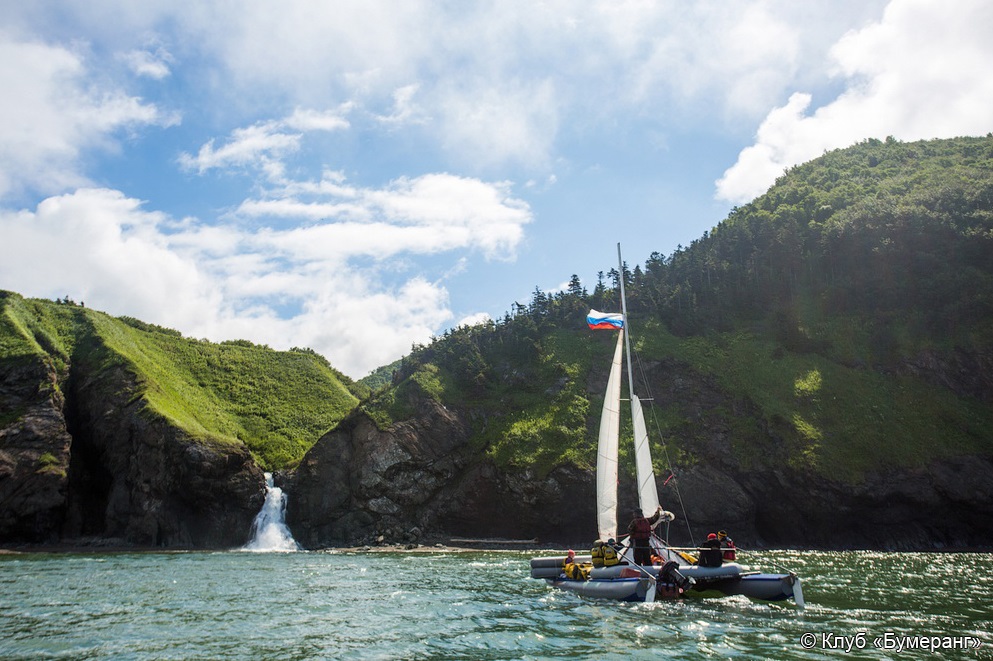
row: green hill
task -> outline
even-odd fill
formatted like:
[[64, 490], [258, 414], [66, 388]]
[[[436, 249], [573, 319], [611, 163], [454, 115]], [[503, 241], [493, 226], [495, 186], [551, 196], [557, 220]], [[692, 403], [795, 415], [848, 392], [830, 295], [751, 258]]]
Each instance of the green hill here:
[[[25, 298], [9, 292], [0, 292], [0, 361], [7, 365], [42, 357], [63, 372], [75, 365], [89, 365], [91, 369], [122, 368], [139, 384], [139, 396], [145, 400], [149, 411], [162, 417], [198, 441], [218, 443], [245, 443], [261, 466], [271, 470], [293, 466], [323, 433], [334, 427], [369, 391], [334, 369], [318, 354], [305, 348], [281, 352], [240, 340], [217, 344], [183, 337], [179, 332], [125, 317], [117, 318], [70, 303]], [[9, 422], [20, 417], [20, 411], [3, 411]], [[57, 381], [42, 388], [63, 388]]]
[[[716, 461], [742, 468], [783, 463], [795, 469], [846, 481], [859, 481], [870, 471], [916, 468], [942, 457], [993, 453], [993, 136], [907, 143], [870, 140], [789, 170], [765, 195], [738, 209], [704, 237], [666, 257], [657, 253], [624, 274], [630, 316], [642, 361], [655, 366], [649, 390], [661, 395], [652, 407], [674, 464]], [[567, 291], [547, 294], [537, 289], [528, 305], [519, 304], [498, 323], [457, 329], [414, 351], [400, 364], [396, 384], [362, 406], [382, 426], [413, 415], [419, 397], [430, 397], [466, 413], [474, 443], [500, 464], [532, 468], [541, 474], [564, 462], [588, 468], [594, 460], [595, 430], [611, 338], [585, 329], [586, 309], [617, 310], [617, 268], [610, 268], [590, 292], [575, 276]], [[663, 447], [654, 448], [659, 471], [666, 470]], [[605, 260], [615, 247], [604, 246]]]

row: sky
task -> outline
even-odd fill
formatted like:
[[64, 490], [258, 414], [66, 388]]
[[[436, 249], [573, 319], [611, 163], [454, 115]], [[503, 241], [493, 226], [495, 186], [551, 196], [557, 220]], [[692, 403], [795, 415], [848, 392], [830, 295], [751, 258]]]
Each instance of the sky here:
[[869, 138], [909, 140], [988, 134], [993, 128], [993, 4], [985, 0], [639, 0], [470, 3], [444, 1], [236, 0], [0, 0], [0, 288], [34, 298], [69, 298], [115, 316], [128, 315], [213, 341], [245, 339], [277, 349], [310, 346], [348, 376], [358, 379], [454, 326], [501, 318], [518, 302], [528, 304], [535, 289], [557, 291], [575, 274], [590, 289], [616, 262], [618, 242], [630, 267], [687, 245], [764, 191], [790, 166]]

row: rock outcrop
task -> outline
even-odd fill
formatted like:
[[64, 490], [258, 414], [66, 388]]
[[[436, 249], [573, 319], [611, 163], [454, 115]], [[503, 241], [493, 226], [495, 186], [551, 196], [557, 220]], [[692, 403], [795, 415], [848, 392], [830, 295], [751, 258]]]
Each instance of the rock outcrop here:
[[264, 499], [264, 476], [243, 445], [195, 440], [146, 407], [131, 373], [118, 364], [103, 365], [78, 359], [61, 374], [41, 355], [4, 361], [0, 373], [0, 543], [114, 544], [166, 548], [219, 548], [239, 546], [247, 540], [252, 522]]
[[354, 414], [313, 446], [286, 485], [288, 493], [287, 522], [298, 542], [309, 548], [367, 543], [377, 541], [404, 542], [422, 534], [496, 538], [540, 537], [546, 539], [577, 537], [577, 531], [584, 531], [583, 539], [593, 534], [593, 500], [575, 495], [592, 492], [592, 475], [564, 466], [545, 476], [499, 469], [469, 442], [467, 427], [461, 416], [428, 398], [418, 402], [418, 415], [382, 431], [362, 412]]
[[35, 542], [49, 542], [58, 540], [67, 498], [71, 438], [67, 431], [63, 414], [64, 401], [58, 386], [60, 376], [48, 361], [24, 357], [0, 362], [0, 540], [13, 539]]

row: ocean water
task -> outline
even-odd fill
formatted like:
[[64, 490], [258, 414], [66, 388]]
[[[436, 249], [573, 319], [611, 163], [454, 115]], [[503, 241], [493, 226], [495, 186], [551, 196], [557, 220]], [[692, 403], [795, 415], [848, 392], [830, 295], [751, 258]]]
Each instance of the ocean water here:
[[636, 604], [592, 600], [555, 590], [529, 577], [529, 552], [449, 552], [432, 550], [402, 553], [288, 552], [217, 552], [0, 555], [0, 658], [117, 659], [499, 659], [910, 658], [993, 659], [993, 555], [973, 554], [775, 551], [741, 557], [743, 564], [773, 563], [796, 570], [803, 578], [807, 609], [801, 613], [790, 603], [756, 603], [740, 597]]

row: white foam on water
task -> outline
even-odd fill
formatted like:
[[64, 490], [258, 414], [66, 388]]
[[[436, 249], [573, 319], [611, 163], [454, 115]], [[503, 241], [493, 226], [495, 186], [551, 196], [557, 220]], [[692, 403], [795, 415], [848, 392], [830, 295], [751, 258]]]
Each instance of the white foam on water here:
[[243, 550], [259, 552], [285, 552], [300, 551], [299, 547], [285, 523], [286, 497], [281, 488], [275, 487], [271, 473], [265, 473], [267, 489], [265, 500], [263, 506], [253, 522], [250, 541], [244, 546]]

